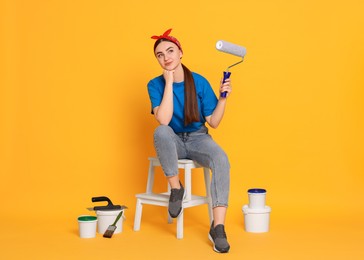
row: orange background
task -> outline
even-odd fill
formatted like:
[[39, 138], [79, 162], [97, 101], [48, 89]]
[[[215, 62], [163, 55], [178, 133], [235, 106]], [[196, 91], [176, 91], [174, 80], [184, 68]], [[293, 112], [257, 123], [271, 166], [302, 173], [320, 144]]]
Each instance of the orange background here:
[[[273, 209], [275, 223], [283, 224], [289, 220], [293, 227], [297, 219], [310, 219], [317, 225], [316, 219], [321, 219], [324, 227], [332, 218], [342, 225], [352, 223], [354, 229], [364, 231], [362, 221], [354, 222], [364, 216], [363, 100], [364, 75], [364, 2], [359, 0], [337, 1], [300, 0], [296, 1], [184, 1], [18, 1], [0, 0], [0, 156], [1, 228], [13, 232], [12, 227], [21, 229], [34, 221], [63, 220], [64, 229], [77, 229], [76, 216], [87, 213], [86, 207], [93, 206], [91, 196], [108, 195], [115, 203], [127, 205], [125, 235], [133, 236], [132, 227], [135, 209], [135, 194], [145, 191], [148, 164], [147, 157], [155, 154], [152, 139], [153, 130], [158, 125], [150, 112], [150, 105], [146, 85], [151, 78], [160, 74], [161, 70], [153, 55], [151, 35], [162, 34], [167, 28], [173, 28], [172, 34], [179, 39], [184, 50], [183, 63], [192, 70], [204, 75], [210, 82], [216, 92], [223, 71], [229, 65], [238, 61], [237, 57], [216, 51], [215, 42], [221, 39], [245, 46], [248, 52], [243, 63], [232, 69], [233, 92], [229, 99], [225, 117], [218, 129], [210, 131], [214, 138], [228, 154], [231, 162], [231, 191], [227, 225], [241, 225], [243, 218], [241, 207], [247, 203], [247, 189], [254, 187], [267, 188], [267, 204]], [[13, 237], [2, 233], [0, 243], [10, 251]], [[200, 209], [191, 209], [191, 218], [207, 215], [205, 207]], [[202, 179], [195, 175], [195, 190], [203, 189]], [[146, 214], [164, 214], [159, 209], [145, 208]], [[166, 183], [161, 176], [158, 180], [160, 190]], [[35, 227], [33, 235], [39, 238], [42, 234]], [[148, 238], [163, 228], [159, 227], [153, 229]], [[359, 237], [350, 233], [354, 242]]]

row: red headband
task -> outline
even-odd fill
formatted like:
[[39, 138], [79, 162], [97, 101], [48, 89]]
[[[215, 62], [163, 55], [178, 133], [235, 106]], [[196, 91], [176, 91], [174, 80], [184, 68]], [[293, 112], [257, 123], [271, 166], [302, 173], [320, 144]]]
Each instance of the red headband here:
[[157, 40], [161, 39], [165, 39], [170, 41], [176, 44], [181, 51], [182, 51], [181, 45], [178, 40], [174, 37], [169, 35], [172, 30], [173, 29], [168, 29], [167, 31], [162, 34], [164, 35], [156, 36], [155, 35], [150, 38], [153, 39]]

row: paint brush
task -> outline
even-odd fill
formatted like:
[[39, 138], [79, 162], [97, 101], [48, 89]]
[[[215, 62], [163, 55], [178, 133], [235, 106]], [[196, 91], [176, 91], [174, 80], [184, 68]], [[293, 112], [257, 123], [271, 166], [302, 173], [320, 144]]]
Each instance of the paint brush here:
[[109, 226], [105, 232], [103, 236], [103, 237], [110, 238], [111, 238], [113, 234], [117, 227], [116, 224], [122, 215], [123, 213], [123, 211], [119, 211], [121, 212], [117, 215], [117, 217], [112, 225], [109, 225]]

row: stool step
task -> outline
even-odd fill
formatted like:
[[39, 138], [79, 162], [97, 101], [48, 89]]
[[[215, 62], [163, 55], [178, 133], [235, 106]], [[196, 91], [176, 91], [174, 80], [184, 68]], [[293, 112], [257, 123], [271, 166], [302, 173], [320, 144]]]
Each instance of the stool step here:
[[[141, 203], [151, 204], [163, 206], [168, 206], [169, 198], [169, 193], [143, 193], [139, 194], [136, 194], [136, 197], [141, 200]], [[209, 198], [205, 196], [202, 196], [192, 195], [191, 200], [187, 201], [186, 198], [183, 202], [183, 207], [186, 208], [190, 207], [204, 204], [208, 204], [209, 200]]]
[[169, 200], [169, 194], [167, 193], [142, 193], [140, 194], [136, 194], [136, 197], [140, 199], [146, 199], [160, 201], [164, 201], [168, 202]]

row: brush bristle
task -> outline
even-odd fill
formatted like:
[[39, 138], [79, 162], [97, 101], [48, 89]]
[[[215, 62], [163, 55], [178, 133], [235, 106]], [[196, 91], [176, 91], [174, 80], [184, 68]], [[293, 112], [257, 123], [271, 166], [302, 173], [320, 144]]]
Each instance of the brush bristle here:
[[116, 226], [109, 226], [107, 230], [105, 232], [103, 236], [103, 237], [110, 238], [111, 238], [113, 234], [116, 229]]

